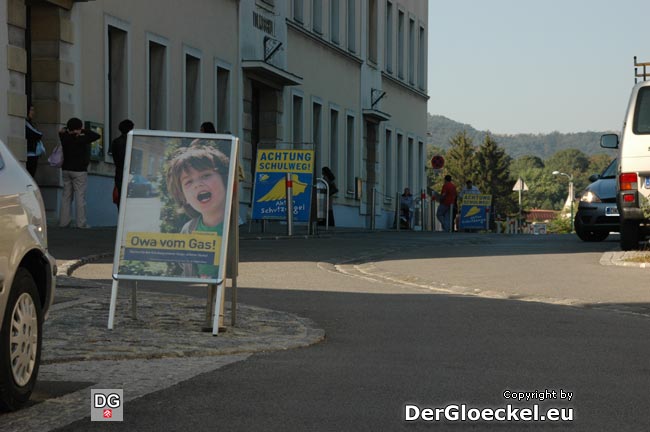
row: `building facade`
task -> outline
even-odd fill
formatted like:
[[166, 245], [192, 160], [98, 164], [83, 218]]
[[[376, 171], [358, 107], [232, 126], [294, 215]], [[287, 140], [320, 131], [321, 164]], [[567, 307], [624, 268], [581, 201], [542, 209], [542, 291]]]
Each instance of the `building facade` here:
[[[103, 132], [103, 144], [95, 146], [89, 173], [88, 222], [92, 226], [115, 225], [118, 216], [111, 200], [113, 167], [109, 143], [118, 135], [117, 126], [123, 118], [132, 118], [137, 128], [196, 132], [203, 121], [213, 121], [218, 132], [238, 135], [241, 141], [240, 161], [247, 177], [240, 185], [240, 210], [244, 216], [250, 213], [256, 152], [261, 148], [306, 148], [315, 150], [317, 177], [322, 166], [329, 166], [336, 175], [339, 192], [333, 201], [337, 225], [368, 227], [374, 210], [377, 227], [390, 227], [393, 222], [396, 194], [408, 186], [415, 192], [426, 187], [425, 164], [427, 81], [427, 1], [409, 0], [190, 0], [180, 6], [175, 0], [117, 2], [106, 0], [76, 2], [69, 0], [32, 1], [7, 0], [0, 19], [6, 25], [1, 46], [6, 50], [7, 68], [0, 71], [0, 81], [7, 97], [0, 104], [0, 136], [20, 159], [25, 161], [24, 118], [28, 104], [33, 104], [48, 152], [56, 146], [58, 128], [74, 115]], [[60, 203], [61, 174], [42, 158], [36, 176], [44, 196], [50, 221], [57, 222]], [[153, 173], [159, 161], [141, 160], [136, 164], [139, 174]]]

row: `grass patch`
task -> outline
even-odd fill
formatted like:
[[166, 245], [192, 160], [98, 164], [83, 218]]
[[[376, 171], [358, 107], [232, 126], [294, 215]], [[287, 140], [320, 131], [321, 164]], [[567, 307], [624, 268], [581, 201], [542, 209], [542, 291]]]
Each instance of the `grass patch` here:
[[633, 257], [629, 257], [624, 259], [623, 261], [629, 262], [642, 263], [650, 263], [650, 254], [646, 253], [646, 254]]

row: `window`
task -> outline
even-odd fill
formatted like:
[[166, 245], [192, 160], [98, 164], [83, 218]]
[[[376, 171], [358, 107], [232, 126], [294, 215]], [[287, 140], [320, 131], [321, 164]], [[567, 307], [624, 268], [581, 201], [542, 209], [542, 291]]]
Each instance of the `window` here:
[[294, 20], [302, 24], [304, 22], [303, 15], [303, 0], [293, 0], [293, 16]]
[[339, 114], [337, 110], [331, 108], [330, 113], [330, 168], [335, 175], [338, 175], [339, 142], [338, 131], [338, 118]]
[[216, 66], [216, 107], [215, 111], [216, 115], [216, 129], [218, 133], [232, 132], [230, 122], [230, 70], [221, 66]]
[[633, 132], [636, 134], [650, 134], [650, 87], [645, 87], [640, 89], [639, 88], [633, 123]]
[[392, 141], [392, 132], [387, 129], [385, 133], [385, 143], [384, 166], [384, 192], [387, 197], [392, 197], [394, 192], [392, 188], [393, 172]]
[[339, 5], [339, 0], [330, 0], [330, 27], [331, 41], [336, 44], [340, 44], [340, 37], [339, 22], [340, 18]]
[[312, 141], [314, 148], [316, 159], [315, 158], [316, 173], [320, 172], [319, 170], [322, 165], [321, 163], [323, 150], [322, 143], [322, 129], [321, 125], [322, 121], [322, 106], [319, 102], [314, 102], [312, 106]]
[[404, 44], [405, 40], [404, 35], [404, 22], [405, 18], [404, 13], [405, 12], [399, 11], [398, 18], [398, 42], [397, 46], [398, 64], [398, 77], [402, 79], [404, 78]]
[[167, 129], [167, 46], [149, 39], [148, 46], [149, 51], [148, 58], [148, 64], [149, 68], [148, 79], [148, 90], [149, 94], [148, 99], [148, 128], [154, 130], [163, 130]]
[[409, 21], [409, 28], [408, 51], [408, 65], [409, 83], [414, 86], [415, 82], [415, 22], [412, 18]]
[[190, 132], [199, 132], [201, 121], [201, 99], [202, 94], [201, 89], [200, 58], [194, 55], [187, 53], [185, 55], [184, 94], [184, 121], [185, 131]]
[[356, 50], [356, 0], [347, 0], [347, 47], [350, 52], [355, 52]]
[[346, 131], [346, 183], [347, 191], [351, 192], [355, 190], [355, 123], [355, 118], [350, 115], [347, 116]]
[[391, 2], [387, 2], [386, 9], [386, 19], [385, 42], [385, 69], [388, 73], [392, 73], [392, 58], [393, 44], [392, 46], [393, 38], [393, 6]]
[[397, 185], [398, 191], [402, 191], [405, 186], [403, 185], [404, 180], [403, 171], [403, 135], [399, 133], [397, 135]]
[[418, 67], [419, 65], [418, 81], [418, 85], [420, 89], [424, 90], [426, 87], [426, 61], [427, 63], [426, 54], [426, 42], [425, 29], [421, 26], [419, 29], [419, 42], [418, 46], [419, 50]]
[[313, 0], [312, 7], [312, 27], [314, 32], [321, 35], [323, 31], [322, 26], [322, 0]]
[[107, 30], [107, 41], [108, 45], [107, 49], [108, 57], [107, 91], [108, 97], [108, 123], [107, 133], [103, 140], [109, 143], [120, 134], [118, 126], [121, 121], [129, 117], [129, 94], [128, 77], [129, 73], [128, 68], [128, 33], [120, 28], [108, 25]]
[[408, 137], [407, 160], [407, 175], [408, 177], [406, 186], [410, 187], [415, 193], [417, 187], [416, 180], [417, 176], [415, 171], [414, 162], [413, 157], [414, 159], [414, 142], [413, 138]]
[[424, 152], [424, 144], [421, 140], [418, 143], [418, 164], [416, 168], [417, 179], [418, 187], [423, 190], [427, 185], [424, 176], [425, 159]]
[[296, 95], [293, 96], [292, 135], [292, 139], [294, 144], [298, 144], [303, 143], [303, 97]]
[[368, 9], [368, 60], [373, 63], [377, 64], [377, 0], [369, 0]]

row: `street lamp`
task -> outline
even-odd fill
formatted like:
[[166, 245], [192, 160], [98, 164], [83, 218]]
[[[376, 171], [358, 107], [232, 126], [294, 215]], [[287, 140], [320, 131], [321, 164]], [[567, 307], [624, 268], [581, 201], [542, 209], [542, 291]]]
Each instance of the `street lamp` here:
[[558, 171], [553, 171], [552, 174], [557, 175], [566, 176], [569, 180], [569, 187], [570, 209], [570, 213], [571, 217], [570, 221], [571, 227], [570, 232], [573, 233], [574, 223], [574, 211], [573, 213], [574, 198], [575, 196], [573, 190], [573, 175], [565, 173]]

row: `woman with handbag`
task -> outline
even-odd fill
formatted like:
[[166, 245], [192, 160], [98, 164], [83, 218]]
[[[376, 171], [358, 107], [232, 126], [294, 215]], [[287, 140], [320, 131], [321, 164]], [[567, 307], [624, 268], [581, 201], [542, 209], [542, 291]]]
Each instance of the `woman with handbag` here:
[[27, 159], [26, 166], [27, 170], [34, 179], [35, 177], [39, 156], [45, 153], [45, 148], [42, 142], [43, 133], [39, 131], [33, 119], [35, 112], [34, 106], [30, 105], [29, 107], [27, 116], [25, 120], [25, 131], [27, 143]]

